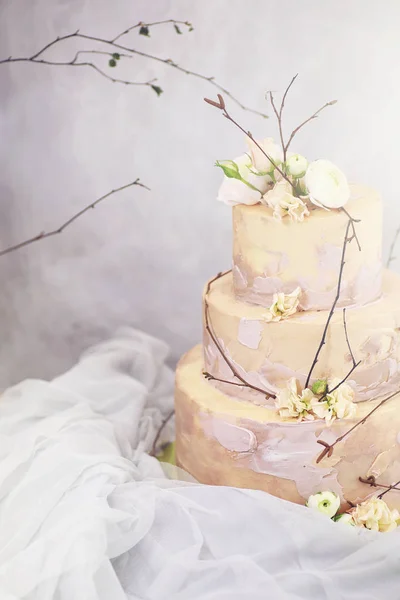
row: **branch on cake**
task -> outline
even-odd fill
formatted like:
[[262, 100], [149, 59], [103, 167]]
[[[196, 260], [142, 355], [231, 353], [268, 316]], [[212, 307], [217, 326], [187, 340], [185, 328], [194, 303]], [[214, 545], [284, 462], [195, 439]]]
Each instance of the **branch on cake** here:
[[60, 234], [69, 226], [83, 215], [90, 210], [95, 208], [97, 205], [111, 196], [117, 193], [134, 186], [139, 186], [147, 190], [151, 189], [141, 183], [139, 179], [120, 187], [112, 190], [99, 198], [76, 213], [61, 225], [57, 228], [48, 232], [42, 232], [33, 237], [6, 248], [0, 251], [0, 257], [7, 254], [47, 238]]
[[358, 427], [363, 424], [377, 411], [387, 402], [399, 394], [400, 390], [398, 390], [385, 398], [373, 409], [364, 417], [353, 426], [346, 432], [335, 440], [332, 444], [328, 444], [328, 443], [322, 440], [317, 440], [317, 443], [324, 446], [324, 450], [321, 452], [316, 461], [318, 464], [325, 456], [332, 457], [333, 450], [336, 445], [343, 440]]
[[321, 352], [326, 342], [326, 338], [329, 326], [340, 297], [342, 280], [343, 276], [343, 271], [345, 263], [345, 257], [347, 244], [350, 243], [353, 237], [349, 237], [349, 232], [353, 222], [349, 219], [346, 229], [342, 250], [341, 260], [338, 279], [336, 295], [328, 316], [323, 332], [321, 340], [306, 379], [305, 388], [308, 388], [312, 375], [314, 369], [318, 361]]
[[162, 432], [175, 413], [173, 409], [166, 417], [162, 422], [157, 432], [153, 442], [151, 451], [149, 453], [150, 456], [156, 457], [157, 455], [157, 445], [160, 438]]
[[394, 237], [390, 246], [389, 255], [387, 260], [386, 267], [389, 268], [392, 262], [395, 260], [394, 251], [398, 238], [400, 234], [400, 228], [399, 226], [396, 230]]
[[[170, 19], [162, 21], [147, 23], [141, 21], [117, 34], [112, 38], [108, 39], [82, 33], [78, 30], [72, 33], [60, 36], [48, 43], [35, 53], [29, 56], [16, 57], [10, 56], [5, 59], [0, 60], [0, 64], [6, 64], [27, 62], [41, 65], [54, 66], [85, 67], [94, 71], [111, 82], [127, 85], [149, 87], [159, 96], [163, 93], [163, 89], [155, 83], [158, 79], [150, 79], [146, 81], [136, 81], [114, 77], [108, 73], [94, 62], [86, 60], [78, 60], [83, 55], [104, 55], [108, 58], [107, 67], [116, 69], [121, 60], [130, 57], [139, 56], [148, 60], [166, 65], [192, 77], [205, 81], [225, 94], [242, 109], [268, 119], [266, 114], [248, 107], [242, 103], [230, 92], [219, 84], [213, 76], [207, 76], [181, 66], [170, 58], [164, 58], [121, 44], [120, 39], [137, 29], [139, 34], [145, 37], [150, 37], [150, 28], [161, 25], [172, 24], [177, 34], [182, 34], [181, 28], [186, 27], [188, 31], [192, 31], [194, 26], [188, 21]], [[77, 51], [71, 60], [55, 60], [50, 57], [44, 57], [51, 48], [58, 47], [65, 41], [72, 39], [97, 43], [106, 50], [84, 48]]]
[[204, 297], [204, 322], [206, 330], [223, 359], [230, 369], [232, 373], [232, 375], [238, 379], [240, 383], [231, 382], [226, 380], [219, 379], [206, 372], [203, 373], [204, 377], [209, 380], [211, 379], [225, 383], [245, 387], [261, 393], [265, 396], [269, 396], [267, 391], [250, 383], [243, 378], [228, 358], [225, 353], [212, 327], [209, 312], [209, 307], [207, 297], [213, 283], [222, 277], [231, 272], [230, 270], [218, 273], [215, 277], [208, 282]]
[[400, 491], [400, 489], [396, 486], [400, 485], [400, 481], [396, 482], [395, 484], [387, 485], [377, 482], [375, 476], [371, 475], [371, 476], [365, 478], [361, 477], [359, 477], [359, 482], [367, 484], [371, 486], [372, 487], [376, 487], [383, 488], [386, 490], [377, 496], [378, 498], [382, 498], [384, 495], [390, 491], [395, 490]]
[[212, 100], [204, 97], [204, 101], [210, 105], [215, 107], [222, 111], [223, 116], [231, 122], [247, 136], [256, 146], [260, 151], [268, 160], [270, 162], [274, 169], [276, 169], [283, 179], [284, 179], [289, 183], [295, 193], [296, 191], [296, 186], [278, 165], [274, 160], [254, 138], [251, 132], [245, 130], [228, 112], [226, 108], [225, 102], [221, 94], [217, 94], [218, 102]]

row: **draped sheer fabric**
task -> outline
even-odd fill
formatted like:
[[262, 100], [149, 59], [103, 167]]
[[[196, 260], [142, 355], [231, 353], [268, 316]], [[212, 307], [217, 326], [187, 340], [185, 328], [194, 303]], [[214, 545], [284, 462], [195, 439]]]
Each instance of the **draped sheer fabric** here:
[[[111, 340], [87, 351], [72, 370], [50, 382], [27, 380], [3, 393], [0, 404], [0, 600], [237, 600], [248, 599], [299, 600], [367, 600], [400, 597], [400, 533], [378, 534], [333, 522], [307, 508], [282, 501], [263, 492], [201, 485], [172, 467], [164, 467], [148, 454], [158, 427], [173, 406], [173, 373], [163, 364], [169, 349], [161, 342], [135, 330], [126, 329]], [[164, 435], [173, 436], [171, 427]]]

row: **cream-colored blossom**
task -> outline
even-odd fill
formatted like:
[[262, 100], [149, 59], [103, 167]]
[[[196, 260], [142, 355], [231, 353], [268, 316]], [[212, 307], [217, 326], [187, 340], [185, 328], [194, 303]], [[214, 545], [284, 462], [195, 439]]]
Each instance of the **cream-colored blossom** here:
[[221, 167], [225, 173], [231, 174], [229, 176], [225, 175], [218, 192], [217, 200], [231, 206], [238, 204], [244, 204], [251, 205], [259, 203], [263, 194], [271, 187], [272, 181], [270, 175], [258, 175], [252, 172], [252, 164], [249, 156], [245, 154], [231, 161], [218, 161], [217, 166]]
[[246, 138], [247, 143], [252, 164], [255, 170], [261, 173], [270, 173], [275, 169], [275, 165], [279, 165], [282, 161], [283, 157], [282, 151], [278, 145], [274, 142], [273, 138], [266, 138], [263, 140], [256, 140], [263, 150], [272, 160], [274, 164], [271, 163], [271, 162], [254, 142], [253, 140]]
[[383, 532], [391, 531], [399, 525], [400, 521], [400, 513], [395, 509], [391, 510], [387, 505], [385, 501], [376, 497], [373, 497], [363, 502], [350, 511], [352, 517], [354, 522], [357, 526], [361, 526], [371, 530]]
[[327, 400], [329, 405], [332, 409], [336, 417], [340, 419], [349, 419], [354, 417], [356, 413], [356, 405], [354, 402], [355, 393], [351, 386], [346, 383], [339, 384], [341, 380], [339, 378], [335, 378], [328, 381], [328, 389], [333, 389], [339, 385], [335, 390], [327, 394]]
[[330, 518], [335, 516], [340, 506], [340, 498], [333, 492], [325, 491], [310, 496], [307, 501], [306, 506], [324, 514]]
[[309, 164], [304, 179], [310, 201], [316, 205], [327, 209], [344, 207], [350, 197], [350, 189], [346, 177], [342, 171], [331, 162], [323, 159], [319, 159]]
[[340, 522], [344, 524], [349, 524], [347, 525], [355, 526], [355, 523], [353, 518], [351, 514], [349, 513], [344, 513], [337, 515], [333, 520], [336, 522]]
[[276, 396], [275, 405], [281, 417], [288, 418], [296, 418], [300, 421], [305, 420], [314, 420], [313, 406], [318, 400], [313, 394], [310, 389], [306, 388], [299, 393], [297, 380], [295, 378], [291, 378], [287, 383], [286, 387], [281, 389]]
[[279, 220], [287, 216], [294, 221], [303, 221], [305, 217], [309, 215], [309, 211], [305, 203], [302, 199], [292, 195], [292, 187], [288, 181], [282, 179], [276, 183], [273, 188], [264, 195], [261, 201], [269, 206], [273, 209], [273, 216]]
[[290, 316], [296, 312], [299, 304], [299, 300], [301, 293], [301, 288], [297, 287], [294, 291], [286, 295], [283, 292], [275, 293], [273, 297], [273, 304], [269, 307], [268, 312], [263, 315], [264, 319], [268, 322], [277, 322]]

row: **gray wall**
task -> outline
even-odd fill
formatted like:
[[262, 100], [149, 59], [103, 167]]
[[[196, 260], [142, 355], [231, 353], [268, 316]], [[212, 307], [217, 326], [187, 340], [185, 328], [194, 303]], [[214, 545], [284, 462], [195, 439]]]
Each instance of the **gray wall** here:
[[[230, 265], [231, 228], [230, 209], [214, 201], [221, 174], [212, 166], [216, 158], [233, 158], [245, 147], [241, 135], [201, 99], [217, 92], [207, 83], [138, 57], [119, 67], [118, 75], [142, 80], [156, 76], [165, 92], [159, 99], [151, 90], [113, 84], [89, 70], [26, 64], [0, 65], [0, 156], [1, 248], [53, 227], [98, 196], [139, 176], [152, 192], [134, 188], [112, 198], [58, 236], [0, 259], [0, 387], [29, 376], [49, 377], [69, 367], [85, 347], [109, 335], [121, 324], [131, 324], [167, 340], [171, 347], [171, 363], [200, 338], [201, 292], [205, 279]], [[83, 32], [109, 38], [132, 23], [170, 18], [193, 20], [195, 31], [178, 37], [170, 26], [153, 29], [150, 40], [132, 33], [129, 44], [214, 77], [245, 103], [270, 112], [264, 98], [266, 89], [283, 90], [294, 73], [301, 73], [287, 103], [287, 131], [329, 99], [338, 98], [340, 102], [307, 127], [297, 139], [295, 149], [311, 158], [326, 157], [337, 163], [352, 180], [374, 185], [382, 191], [386, 205], [385, 250], [400, 219], [400, 206], [398, 190], [399, 153], [400, 39], [398, 33], [400, 6], [399, 1], [347, 0], [173, 0], [117, 0], [12, 0], [0, 2], [0, 57], [31, 54], [55, 37], [79, 28]], [[277, 135], [274, 120], [264, 121], [229, 104], [231, 111], [258, 136]], [[78, 46], [67, 42], [50, 56], [70, 60]]]

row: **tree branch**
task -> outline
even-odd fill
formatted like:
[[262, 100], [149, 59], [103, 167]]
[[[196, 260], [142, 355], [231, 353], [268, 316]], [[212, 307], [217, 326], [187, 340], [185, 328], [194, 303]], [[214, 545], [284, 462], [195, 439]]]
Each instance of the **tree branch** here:
[[293, 139], [300, 129], [309, 122], [317, 117], [321, 111], [325, 109], [327, 107], [336, 104], [337, 100], [333, 100], [333, 101], [328, 102], [320, 108], [310, 117], [303, 122], [297, 127], [293, 130], [285, 146], [285, 156]]
[[157, 432], [153, 442], [151, 451], [150, 451], [149, 455], [155, 457], [157, 452], [157, 444], [163, 430], [167, 424], [173, 416], [175, 412], [173, 409], [162, 422]]
[[388, 269], [393, 260], [395, 260], [394, 251], [398, 238], [400, 234], [400, 228], [399, 226], [396, 230], [395, 234], [390, 247], [389, 255], [387, 261], [386, 266]]
[[120, 33], [114, 38], [110, 41], [115, 42], [122, 37], [128, 34], [135, 29], [144, 27], [148, 29], [155, 26], [167, 24], [173, 24], [174, 26], [183, 25], [187, 27], [189, 31], [193, 30], [192, 24], [188, 21], [183, 21], [171, 19], [166, 20], [158, 21], [155, 22], [147, 23], [141, 21], [130, 27], [124, 31]]
[[328, 316], [323, 332], [322, 337], [313, 361], [306, 379], [305, 388], [308, 388], [313, 371], [318, 361], [320, 353], [325, 343], [327, 332], [336, 307], [338, 301], [340, 296], [343, 272], [344, 267], [345, 263], [345, 256], [347, 244], [349, 243], [349, 231], [352, 223], [350, 219], [347, 224], [345, 236], [342, 249], [342, 253], [340, 266], [337, 287], [336, 295]]
[[282, 149], [283, 155], [283, 162], [285, 162], [287, 154], [287, 149], [284, 142], [283, 133], [282, 116], [286, 98], [289, 91], [299, 74], [296, 74], [292, 79], [285, 91], [283, 95], [279, 112], [278, 111], [275, 105], [273, 96], [271, 91], [269, 92], [271, 104], [278, 121], [279, 131]]
[[139, 179], [136, 180], [113, 190], [102, 196], [75, 214], [60, 226], [58, 228], [48, 232], [42, 232], [35, 236], [24, 241], [11, 246], [0, 251], [0, 257], [34, 243], [44, 239], [61, 233], [76, 220], [88, 211], [95, 208], [98, 204], [113, 195], [133, 186], [139, 186], [148, 190], [150, 189], [145, 185], [141, 183]]
[[[37, 52], [30, 56], [22, 57], [10, 57], [0, 60], [0, 65], [21, 62], [28, 62], [42, 65], [57, 66], [87, 67], [113, 82], [128, 85], [146, 86], [152, 88], [159, 96], [163, 91], [159, 86], [154, 85], [155, 79], [143, 82], [138, 82], [116, 78], [108, 75], [94, 63], [88, 61], [82, 62], [77, 62], [77, 56], [83, 52], [95, 54], [100, 53], [95, 50], [79, 50], [71, 61], [62, 61], [39, 59], [47, 50], [69, 39], [87, 40], [104, 45], [114, 51], [109, 53], [111, 57], [117, 54], [124, 58], [128, 56], [139, 56], [168, 66], [190, 76], [207, 82], [225, 94], [243, 110], [267, 118], [266, 114], [248, 107], [242, 103], [232, 94], [218, 83], [213, 76], [207, 76], [181, 66], [169, 58], [163, 58], [117, 43], [120, 38], [138, 27], [160, 25], [166, 23], [171, 23], [175, 26], [179, 23], [188, 26], [190, 31], [191, 26], [189, 22], [170, 19], [168, 20], [145, 24], [141, 22], [123, 31], [111, 39], [107, 39], [82, 33], [78, 30], [72, 33], [61, 36], [50, 42]], [[110, 66], [117, 67], [119, 57]]]
[[291, 186], [296, 193], [296, 186], [280, 168], [275, 162], [265, 151], [259, 143], [255, 140], [250, 132], [245, 130], [238, 122], [234, 120], [228, 112], [227, 113], [225, 102], [221, 94], [217, 95], [219, 102], [214, 101], [204, 97], [204, 101], [212, 106], [221, 110], [224, 117], [228, 119], [231, 122], [240, 130], [255, 144], [265, 157], [269, 160], [272, 165]]
[[326, 456], [330, 457], [332, 455], [334, 447], [341, 441], [347, 437], [351, 433], [362, 424], [366, 422], [372, 414], [373, 414], [387, 402], [397, 395], [399, 394], [400, 390], [398, 390], [385, 398], [373, 409], [362, 419], [359, 421], [346, 432], [335, 440], [331, 445], [327, 443], [322, 440], [317, 440], [317, 442], [325, 447], [321, 453], [316, 460], [316, 463], [318, 463]]

